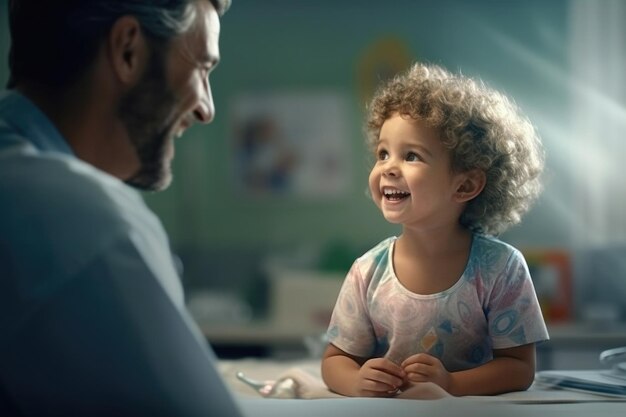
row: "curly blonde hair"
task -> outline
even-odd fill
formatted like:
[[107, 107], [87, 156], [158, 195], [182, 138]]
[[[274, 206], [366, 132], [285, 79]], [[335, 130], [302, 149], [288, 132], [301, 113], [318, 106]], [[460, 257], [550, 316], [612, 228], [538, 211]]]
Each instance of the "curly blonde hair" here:
[[389, 118], [397, 113], [425, 122], [439, 131], [443, 143], [450, 151], [453, 172], [465, 172], [475, 169], [481, 169], [486, 175], [486, 184], [482, 192], [468, 203], [460, 218], [460, 223], [470, 230], [484, 234], [497, 235], [510, 226], [519, 222], [541, 191], [540, 175], [544, 165], [544, 155], [541, 141], [533, 125], [509, 99], [499, 92], [487, 87], [482, 81], [451, 73], [437, 65], [416, 63], [407, 71], [386, 82], [377, 90], [368, 107], [366, 130], [369, 146], [375, 150], [382, 125]]

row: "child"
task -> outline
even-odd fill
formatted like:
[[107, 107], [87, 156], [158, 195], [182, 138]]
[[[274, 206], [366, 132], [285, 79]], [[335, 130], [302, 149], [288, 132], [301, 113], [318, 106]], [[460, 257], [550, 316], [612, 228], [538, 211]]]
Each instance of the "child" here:
[[495, 394], [526, 389], [533, 383], [535, 368], [535, 343], [549, 339], [525, 260], [517, 249], [493, 237], [510, 225], [517, 223], [540, 191], [539, 176], [544, 165], [540, 140], [531, 124], [506, 97], [464, 76], [452, 74], [437, 66], [417, 63], [407, 72], [386, 83], [377, 93], [370, 104], [367, 127], [370, 144], [377, 158], [369, 178], [371, 196], [387, 221], [403, 226], [402, 234], [383, 241], [355, 261], [342, 286], [328, 330], [329, 344], [322, 360], [322, 377], [330, 389], [343, 395], [387, 397], [409, 392], [423, 393], [426, 386], [455, 396]]

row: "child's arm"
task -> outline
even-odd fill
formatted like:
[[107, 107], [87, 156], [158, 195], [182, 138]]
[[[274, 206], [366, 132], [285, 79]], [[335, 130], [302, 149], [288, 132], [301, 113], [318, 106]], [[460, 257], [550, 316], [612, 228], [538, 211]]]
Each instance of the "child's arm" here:
[[473, 395], [491, 395], [514, 391], [525, 390], [533, 383], [535, 371], [535, 344], [531, 343], [517, 347], [505, 349], [493, 350], [494, 359], [489, 362], [475, 368], [457, 372], [448, 372], [438, 359], [427, 354], [416, 354], [406, 359], [401, 365], [407, 373], [408, 380], [412, 382], [433, 382], [439, 385], [451, 394], [456, 396]]
[[375, 358], [367, 360], [350, 355], [333, 345], [329, 343], [322, 360], [322, 377], [324, 381], [331, 390], [340, 394], [348, 396], [375, 397], [389, 397], [394, 396], [405, 381], [405, 373], [401, 367], [384, 358]]

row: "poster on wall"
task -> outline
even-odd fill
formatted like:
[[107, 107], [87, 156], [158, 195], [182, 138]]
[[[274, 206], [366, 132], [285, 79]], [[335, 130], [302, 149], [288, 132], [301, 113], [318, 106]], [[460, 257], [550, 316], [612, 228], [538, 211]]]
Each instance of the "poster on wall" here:
[[337, 93], [311, 92], [274, 92], [270, 93], [240, 95], [232, 101], [231, 110], [233, 157], [237, 191], [244, 195], [257, 198], [270, 197], [292, 197], [302, 199], [326, 199], [338, 197], [349, 190], [352, 170], [349, 122], [350, 117], [347, 99], [344, 95]]

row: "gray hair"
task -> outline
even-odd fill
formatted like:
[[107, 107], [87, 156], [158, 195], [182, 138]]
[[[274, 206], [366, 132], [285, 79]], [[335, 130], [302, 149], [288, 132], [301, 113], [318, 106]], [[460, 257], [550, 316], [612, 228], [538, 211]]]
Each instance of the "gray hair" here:
[[164, 42], [190, 29], [196, 17], [197, 5], [198, 1], [210, 1], [221, 17], [229, 8], [232, 0], [34, 0], [9, 0], [9, 22], [12, 41], [9, 56], [9, 64], [11, 75], [7, 86], [11, 88], [26, 80], [53, 88], [62, 88], [77, 78], [89, 65], [95, 56], [98, 44], [118, 18], [127, 15], [136, 17], [146, 34], [154, 40]]
[[[77, 11], [71, 20], [83, 27], [95, 24], [100, 24], [113, 21], [122, 15], [132, 15], [139, 21], [143, 29], [150, 35], [158, 39], [168, 39], [189, 30], [195, 20], [197, 8], [193, 5], [200, 0], [139, 0], [131, 1], [109, 0], [86, 1], [87, 7]], [[209, 0], [221, 17], [230, 6], [231, 0]]]

